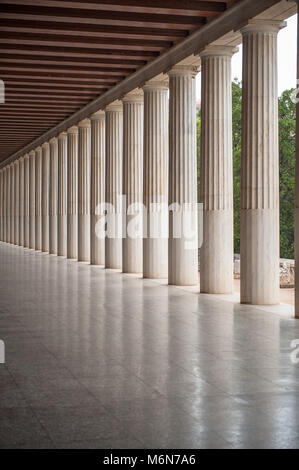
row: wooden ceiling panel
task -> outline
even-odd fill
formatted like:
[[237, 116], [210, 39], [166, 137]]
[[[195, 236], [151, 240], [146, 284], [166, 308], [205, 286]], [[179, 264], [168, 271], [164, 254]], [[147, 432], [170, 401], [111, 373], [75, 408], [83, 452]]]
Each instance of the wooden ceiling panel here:
[[0, 104], [0, 162], [95, 99], [187, 37], [191, 33], [205, 24], [212, 17], [219, 15], [226, 10], [229, 1], [207, 0], [71, 0], [3, 0], [0, 4], [0, 78], [5, 82], [5, 103]]

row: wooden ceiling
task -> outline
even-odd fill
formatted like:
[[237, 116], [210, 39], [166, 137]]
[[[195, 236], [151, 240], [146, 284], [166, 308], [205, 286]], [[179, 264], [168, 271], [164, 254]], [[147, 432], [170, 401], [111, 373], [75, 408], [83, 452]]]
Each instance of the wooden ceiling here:
[[2, 161], [69, 116], [165, 51], [213, 18], [226, 10], [230, 2], [234, 4], [235, 0], [104, 0], [71, 1], [59, 0], [0, 0], [0, 78], [5, 82], [5, 103], [0, 105], [0, 161]]

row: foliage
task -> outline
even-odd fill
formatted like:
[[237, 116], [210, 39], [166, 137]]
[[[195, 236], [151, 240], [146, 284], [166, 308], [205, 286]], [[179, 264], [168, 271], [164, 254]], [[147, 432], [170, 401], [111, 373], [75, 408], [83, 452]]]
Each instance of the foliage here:
[[242, 92], [241, 83], [235, 79], [232, 83], [232, 116], [233, 160], [233, 180], [234, 202], [234, 250], [236, 253], [240, 253], [240, 191], [241, 169], [241, 130], [242, 122], [241, 124], [242, 116]]
[[201, 114], [199, 109], [197, 112], [196, 122], [197, 134], [197, 173], [198, 193], [198, 202], [200, 202], [199, 199], [199, 193], [200, 173], [200, 142], [201, 122]]
[[283, 91], [279, 99], [278, 107], [279, 113], [279, 143], [280, 179], [279, 183], [280, 189], [280, 257], [294, 259], [294, 210], [295, 188], [295, 145], [296, 111], [296, 106], [292, 99], [294, 89]]

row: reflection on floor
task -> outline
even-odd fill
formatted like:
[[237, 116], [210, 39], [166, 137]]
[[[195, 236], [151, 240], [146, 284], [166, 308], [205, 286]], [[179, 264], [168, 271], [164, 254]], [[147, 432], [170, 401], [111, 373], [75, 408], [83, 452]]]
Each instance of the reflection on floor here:
[[4, 340], [6, 349], [6, 364], [0, 364], [0, 448], [51, 448], [55, 447], [82, 448], [240, 448], [299, 447], [299, 365], [291, 361], [291, 341], [299, 337], [299, 321], [267, 311], [188, 291], [78, 263], [0, 243], [0, 339]]

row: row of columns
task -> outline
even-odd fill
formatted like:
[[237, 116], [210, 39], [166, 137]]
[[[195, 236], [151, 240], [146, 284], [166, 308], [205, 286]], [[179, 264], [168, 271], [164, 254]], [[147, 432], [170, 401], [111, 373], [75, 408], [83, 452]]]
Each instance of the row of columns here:
[[[131, 273], [143, 273], [144, 278], [167, 278], [170, 285], [196, 285], [198, 281], [198, 248], [183, 231], [178, 238], [175, 233], [175, 219], [192, 222], [197, 236], [197, 178], [195, 80], [197, 70], [194, 66], [177, 65], [168, 72], [168, 80], [154, 79], [146, 83], [142, 89], [135, 90], [62, 133], [0, 171], [1, 203], [1, 240], [34, 249]], [[243, 93], [241, 203], [241, 302], [257, 304], [277, 303], [279, 298], [279, 197], [277, 85], [277, 33], [284, 23], [253, 20], [241, 30], [243, 41]], [[230, 293], [233, 289], [233, 201], [231, 59], [236, 48], [228, 46], [208, 46], [200, 53], [202, 70], [200, 200], [203, 205], [203, 241], [200, 253], [200, 290], [205, 293]], [[104, 210], [113, 236], [102, 238]], [[127, 235], [135, 226], [142, 229], [139, 237], [131, 238]], [[120, 197], [126, 195], [125, 212]], [[159, 227], [159, 236], [148, 236]], [[157, 212], [156, 203], [162, 204]]]

